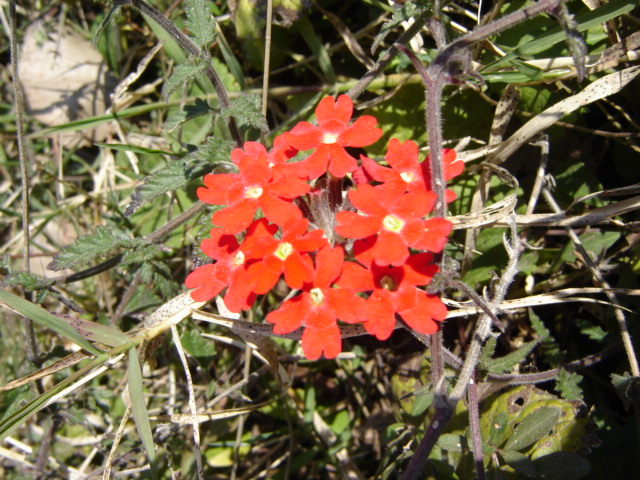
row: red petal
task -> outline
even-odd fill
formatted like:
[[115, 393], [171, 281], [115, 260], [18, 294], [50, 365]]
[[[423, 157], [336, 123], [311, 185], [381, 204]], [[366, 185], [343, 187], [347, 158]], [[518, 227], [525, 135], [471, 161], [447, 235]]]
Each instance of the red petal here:
[[345, 262], [342, 271], [340, 278], [336, 283], [337, 286], [342, 289], [347, 289], [356, 292], [361, 292], [374, 290], [375, 286], [371, 272], [358, 264], [351, 262]]
[[272, 311], [266, 316], [266, 320], [271, 323], [275, 324], [273, 330], [274, 334], [282, 335], [292, 332], [301, 326], [311, 310], [311, 304], [305, 293], [286, 301], [276, 310]]
[[451, 232], [452, 228], [452, 224], [448, 220], [437, 217], [429, 219], [425, 221], [425, 231], [420, 241], [416, 244], [416, 248], [424, 249], [434, 253], [438, 253], [441, 252], [448, 240], [448, 236]]
[[438, 326], [434, 321], [441, 321], [445, 319], [447, 315], [447, 308], [437, 296], [427, 294], [427, 293], [419, 290], [414, 307], [405, 311], [399, 312], [404, 321], [413, 329], [424, 334], [431, 334], [437, 331]]
[[248, 278], [250, 278], [252, 283], [252, 291], [258, 295], [265, 294], [274, 287], [281, 275], [283, 267], [283, 262], [272, 256], [270, 256], [265, 258], [262, 262], [258, 262], [249, 266], [247, 273]]
[[362, 167], [366, 173], [370, 178], [379, 182], [386, 182], [396, 178], [396, 175], [391, 168], [381, 166], [375, 161], [364, 156], [360, 156], [361, 160]]
[[344, 262], [344, 250], [340, 246], [333, 248], [328, 246], [321, 249], [316, 256], [316, 265], [314, 282], [314, 286], [320, 288], [329, 288], [331, 284], [341, 273]]
[[[283, 176], [275, 180], [274, 180], [267, 185], [265, 189], [267, 192], [285, 199], [293, 199], [301, 196], [309, 192], [311, 188], [309, 184], [300, 178], [288, 176]], [[285, 164], [289, 167], [293, 166], [295, 164]]]
[[317, 147], [322, 143], [323, 133], [319, 128], [307, 122], [299, 122], [290, 132], [283, 134], [286, 142], [294, 148], [301, 151], [309, 150]]
[[298, 168], [298, 176], [301, 178], [307, 178], [311, 180], [318, 178], [327, 172], [329, 160], [328, 150], [323, 148], [322, 144], [317, 150], [304, 160], [295, 164]]
[[211, 174], [204, 176], [204, 183], [206, 188], [201, 187], [197, 189], [197, 195], [199, 199], [205, 203], [217, 205], [230, 203], [228, 201], [229, 193], [232, 191], [236, 192], [242, 185], [241, 177], [237, 174]]
[[371, 116], [362, 116], [356, 120], [353, 124], [346, 128], [338, 137], [338, 143], [344, 146], [355, 147], [364, 147], [372, 144], [379, 140], [383, 133], [381, 129], [375, 127], [377, 120]]
[[356, 239], [368, 237], [378, 232], [382, 225], [382, 218], [377, 216], [363, 216], [353, 212], [343, 211], [336, 214], [336, 222], [338, 223], [335, 228], [335, 232], [346, 238], [354, 238]]
[[257, 207], [257, 203], [255, 199], [246, 199], [233, 205], [215, 212], [212, 218], [212, 223], [221, 227], [222, 233], [233, 234], [239, 233], [244, 230], [252, 223]]
[[392, 138], [389, 142], [386, 156], [385, 158], [391, 167], [397, 172], [408, 171], [415, 172], [416, 174], [420, 172], [420, 165], [418, 161], [419, 149], [417, 144], [411, 140], [407, 140], [401, 143], [398, 139]]
[[317, 120], [320, 126], [330, 120], [336, 120], [341, 122], [346, 125], [350, 121], [353, 110], [353, 103], [349, 96], [343, 94], [338, 97], [337, 102], [330, 96], [322, 99], [315, 111]]
[[200, 248], [204, 254], [216, 260], [221, 260], [231, 257], [238, 250], [239, 246], [237, 239], [232, 235], [224, 234], [221, 229], [215, 228], [210, 231], [211, 237], [203, 240]]
[[380, 202], [381, 198], [380, 190], [370, 185], [361, 185], [355, 190], [349, 190], [348, 197], [354, 207], [361, 211], [370, 215], [383, 216], [387, 215], [390, 211], [388, 209], [382, 206]]
[[425, 216], [431, 212], [437, 196], [432, 192], [417, 191], [404, 194], [398, 201], [398, 202], [393, 210], [394, 213], [404, 218], [420, 218]]
[[309, 252], [317, 250], [327, 245], [328, 241], [323, 230], [318, 229], [310, 232], [295, 240], [290, 240], [291, 244], [297, 251], [302, 252]]
[[216, 264], [210, 264], [206, 265], [202, 265], [188, 275], [185, 281], [186, 288], [195, 288], [195, 290], [191, 292], [191, 296], [194, 301], [207, 301], [219, 294], [226, 286], [226, 282], [221, 282], [217, 279], [215, 274], [217, 269]]
[[409, 256], [404, 266], [404, 283], [411, 285], [427, 285], [438, 271], [439, 269], [437, 265], [433, 264], [433, 255], [429, 253], [420, 253]]
[[444, 179], [449, 180], [461, 174], [464, 169], [464, 162], [461, 160], [456, 160], [456, 151], [452, 149], [443, 149], [443, 159]]
[[339, 288], [329, 288], [323, 291], [327, 303], [337, 318], [345, 322], [353, 324], [363, 322], [363, 310], [362, 310], [365, 300], [355, 294], [352, 290]]
[[323, 353], [325, 358], [332, 359], [336, 357], [341, 351], [342, 346], [340, 332], [336, 324], [322, 330], [311, 328], [305, 328], [302, 338], [302, 347], [306, 358], [310, 360], [317, 360]]
[[385, 291], [376, 290], [366, 302], [363, 307], [363, 316], [365, 320], [364, 325], [366, 330], [380, 340], [384, 340], [388, 339], [395, 327], [396, 322], [395, 317], [395, 310], [393, 306], [390, 294]]
[[263, 194], [260, 198], [258, 203], [265, 217], [271, 222], [277, 225], [282, 226], [299, 219], [302, 218], [302, 213], [298, 207], [289, 201], [283, 200], [273, 195], [267, 194]]
[[326, 150], [329, 161], [328, 168], [329, 172], [335, 177], [342, 178], [348, 173], [355, 171], [357, 167], [357, 163], [356, 159], [347, 153], [342, 146], [336, 143], [336, 144], [321, 145], [318, 150]]
[[404, 240], [399, 234], [385, 230], [382, 230], [379, 235], [377, 240], [373, 248], [373, 257], [378, 264], [383, 265], [391, 265], [398, 266], [403, 265], [409, 256], [409, 251]]
[[297, 252], [293, 252], [284, 260], [284, 268], [285, 280], [288, 286], [294, 289], [300, 289], [306, 283], [312, 281], [314, 272], [313, 271], [313, 264], [311, 258], [306, 254], [301, 254]]

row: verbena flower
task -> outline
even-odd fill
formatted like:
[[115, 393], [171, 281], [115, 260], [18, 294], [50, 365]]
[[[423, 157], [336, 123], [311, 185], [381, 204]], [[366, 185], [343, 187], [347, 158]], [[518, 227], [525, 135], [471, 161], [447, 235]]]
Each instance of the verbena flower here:
[[344, 264], [342, 278], [336, 283], [340, 287], [360, 292], [371, 292], [370, 296], [360, 308], [359, 315], [364, 321], [364, 326], [367, 331], [381, 340], [387, 340], [395, 327], [397, 313], [412, 329], [425, 334], [434, 333], [437, 329], [437, 322], [445, 319], [447, 315], [447, 308], [437, 296], [429, 294], [416, 287], [427, 285], [438, 271], [438, 267], [432, 263], [432, 255], [428, 253], [421, 253], [410, 256], [402, 266], [382, 266], [373, 262], [365, 267], [354, 263]]
[[247, 260], [257, 260], [248, 267], [248, 274], [251, 280], [252, 290], [257, 294], [264, 294], [274, 287], [280, 276], [284, 274], [285, 281], [290, 288], [299, 289], [305, 283], [313, 280], [313, 264], [308, 252], [313, 252], [327, 245], [327, 240], [322, 230], [307, 232], [308, 224], [307, 219], [300, 219], [289, 223], [282, 228], [281, 239], [270, 236], [253, 237], [246, 240], [243, 246]]
[[325, 97], [315, 110], [318, 127], [307, 122], [300, 122], [289, 132], [283, 134], [286, 142], [294, 148], [301, 151], [316, 149], [306, 160], [296, 163], [301, 178], [316, 179], [328, 171], [334, 176], [340, 178], [353, 171], [357, 168], [357, 160], [345, 151], [345, 147], [364, 147], [377, 141], [382, 136], [382, 130], [375, 127], [377, 120], [371, 116], [362, 116], [349, 125], [353, 111], [353, 103], [347, 95], [340, 95], [336, 101], [331, 97]]
[[290, 333], [301, 326], [305, 327], [302, 338], [302, 347], [307, 359], [314, 360], [322, 355], [326, 358], [335, 358], [342, 350], [341, 336], [337, 324], [337, 319], [350, 323], [359, 323], [359, 311], [365, 300], [358, 297], [353, 290], [331, 288], [332, 283], [340, 276], [344, 262], [344, 250], [340, 247], [333, 248], [328, 246], [320, 250], [316, 257], [315, 268], [312, 280], [303, 286], [302, 293], [285, 302], [277, 309], [267, 315], [266, 320], [274, 325], [274, 333], [279, 334]]
[[266, 218], [277, 225], [283, 225], [293, 220], [302, 218], [302, 212], [290, 201], [307, 193], [311, 187], [295, 175], [286, 175], [273, 166], [277, 165], [262, 145], [254, 142], [246, 142], [243, 149], [233, 149], [231, 156], [240, 173], [218, 174], [205, 175], [204, 180], [205, 187], [197, 189], [198, 198], [203, 202], [218, 205], [227, 205], [227, 207], [215, 212], [212, 219], [212, 223], [222, 228], [223, 233], [230, 234], [239, 233], [248, 227], [255, 217], [256, 211], [259, 207]]

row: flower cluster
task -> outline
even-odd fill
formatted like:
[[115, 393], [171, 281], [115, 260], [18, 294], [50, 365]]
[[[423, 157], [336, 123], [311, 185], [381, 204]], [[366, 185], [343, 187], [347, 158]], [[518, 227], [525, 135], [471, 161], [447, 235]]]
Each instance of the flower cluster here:
[[[338, 322], [361, 323], [368, 332], [383, 341], [391, 335], [398, 317], [416, 331], [429, 335], [437, 330], [437, 322], [445, 319], [448, 311], [439, 298], [423, 290], [438, 270], [432, 256], [442, 251], [453, 226], [443, 218], [428, 218], [437, 199], [430, 188], [429, 160], [420, 162], [418, 147], [413, 141], [390, 140], [385, 159], [388, 167], [362, 155], [359, 163], [345, 147], [364, 147], [377, 141], [382, 135], [373, 116], [363, 116], [352, 122], [353, 104], [347, 95], [323, 98], [316, 110], [317, 125], [301, 121], [291, 130], [277, 137], [270, 152], [260, 143], [246, 142], [243, 149], [235, 149], [231, 156], [238, 173], [207, 175], [197, 193], [202, 202], [224, 206], [213, 214], [211, 237], [202, 241], [201, 250], [215, 261], [199, 267], [186, 278], [186, 285], [195, 301], [206, 301], [224, 292], [224, 302], [231, 312], [250, 309], [257, 297], [271, 291], [282, 279], [289, 288], [300, 292], [266, 315], [266, 320], [274, 325], [274, 334], [287, 334], [303, 326], [302, 347], [307, 359], [335, 358], [342, 348]], [[445, 180], [459, 175], [463, 167], [452, 149], [443, 152]], [[298, 153], [310, 151], [302, 161], [291, 160]], [[453, 201], [456, 194], [447, 190], [446, 201]]]

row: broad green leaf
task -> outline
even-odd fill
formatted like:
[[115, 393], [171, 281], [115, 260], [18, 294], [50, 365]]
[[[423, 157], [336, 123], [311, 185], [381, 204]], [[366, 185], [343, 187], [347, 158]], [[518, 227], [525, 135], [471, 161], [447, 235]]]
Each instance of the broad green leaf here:
[[451, 434], [445, 433], [440, 436], [437, 441], [438, 446], [443, 449], [449, 451], [457, 452], [461, 452], [469, 448], [467, 440], [465, 436], [458, 434]]
[[93, 355], [101, 355], [103, 352], [95, 347], [68, 323], [57, 316], [50, 313], [46, 310], [24, 299], [4, 290], [0, 290], [0, 301], [11, 310], [31, 320], [39, 325], [52, 330], [59, 334], [68, 340], [73, 342]]
[[535, 473], [535, 477], [546, 480], [576, 480], [584, 477], [590, 472], [590, 464], [586, 459], [575, 453], [564, 451], [550, 453], [550, 454], [534, 459]]
[[507, 465], [513, 468], [517, 473], [526, 477], [532, 477], [535, 473], [536, 469], [531, 459], [527, 456], [515, 450], [501, 450], [500, 454]]
[[333, 420], [329, 425], [332, 432], [337, 436], [346, 431], [350, 424], [351, 419], [348, 410], [340, 410], [335, 416]]
[[199, 46], [207, 51], [208, 46], [214, 39], [216, 35], [216, 28], [215, 21], [207, 7], [205, 0], [187, 0], [186, 14], [187, 14], [186, 26], [189, 32]]
[[36, 290], [47, 289], [55, 283], [55, 280], [42, 277], [31, 273], [23, 272], [11, 272], [4, 277], [2, 283], [8, 286], [20, 286], [27, 291], [32, 291]]
[[155, 449], [152, 431], [143, 391], [142, 372], [139, 357], [136, 348], [129, 348], [128, 378], [128, 387], [134, 421], [139, 435], [147, 454], [151, 468], [153, 477], [157, 478], [155, 473], [157, 469], [155, 455]]
[[188, 163], [196, 165], [202, 163], [212, 166], [219, 166], [228, 170], [234, 170], [236, 167], [230, 159], [231, 152], [236, 146], [235, 142], [217, 137], [211, 136], [202, 144], [197, 147], [184, 158]]
[[513, 433], [507, 441], [504, 447], [505, 450], [521, 450], [533, 444], [544, 436], [548, 435], [556, 424], [562, 411], [558, 408], [552, 407], [541, 407], [528, 415], [519, 423]]
[[55, 256], [48, 268], [57, 271], [72, 267], [78, 264], [88, 264], [96, 258], [102, 256], [107, 255], [116, 250], [122, 248], [133, 248], [140, 242], [121, 232], [115, 228], [101, 227], [96, 228], [96, 233], [78, 238], [73, 244], [65, 248]]
[[168, 102], [171, 95], [177, 88], [192, 81], [204, 72], [207, 67], [209, 60], [207, 59], [195, 59], [191, 58], [194, 62], [193, 64], [187, 63], [178, 64], [174, 69], [172, 74], [164, 83], [162, 90], [162, 95], [165, 102]]
[[313, 421], [313, 415], [316, 409], [316, 394], [315, 387], [309, 384], [308, 383], [307, 388], [304, 392], [304, 419], [305, 423], [311, 424]]
[[493, 416], [491, 423], [488, 437], [486, 441], [490, 445], [496, 447], [504, 442], [506, 429], [508, 422], [507, 414], [504, 412], [499, 412]]
[[213, 356], [216, 351], [214, 342], [203, 338], [198, 331], [189, 329], [185, 331], [181, 337], [181, 342], [186, 352], [191, 356], [196, 358]]

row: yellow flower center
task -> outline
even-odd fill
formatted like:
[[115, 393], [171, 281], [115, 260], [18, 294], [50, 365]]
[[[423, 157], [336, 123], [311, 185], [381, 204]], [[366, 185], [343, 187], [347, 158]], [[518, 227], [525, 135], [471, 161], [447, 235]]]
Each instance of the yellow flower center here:
[[413, 182], [414, 176], [412, 172], [404, 172], [400, 173], [400, 175], [401, 179], [407, 183]]
[[287, 242], [282, 242], [277, 249], [274, 254], [275, 256], [284, 261], [293, 251], [293, 248], [291, 244]]
[[245, 263], [245, 256], [243, 252], [242, 251], [238, 251], [234, 257], [232, 261], [232, 265], [237, 268], [238, 267]]
[[337, 142], [337, 135], [330, 133], [325, 133], [323, 137], [323, 143], [326, 144], [333, 144]]
[[385, 229], [392, 232], [399, 233], [402, 229], [404, 225], [403, 221], [397, 217], [393, 215], [387, 215], [383, 220], [382, 224]]
[[324, 300], [324, 296], [322, 290], [319, 288], [314, 288], [309, 291], [311, 301], [317, 306], [318, 306], [322, 304]]
[[256, 199], [260, 197], [263, 193], [263, 189], [260, 187], [254, 186], [256, 187], [247, 187], [245, 191], [245, 196], [248, 198], [252, 198]]

